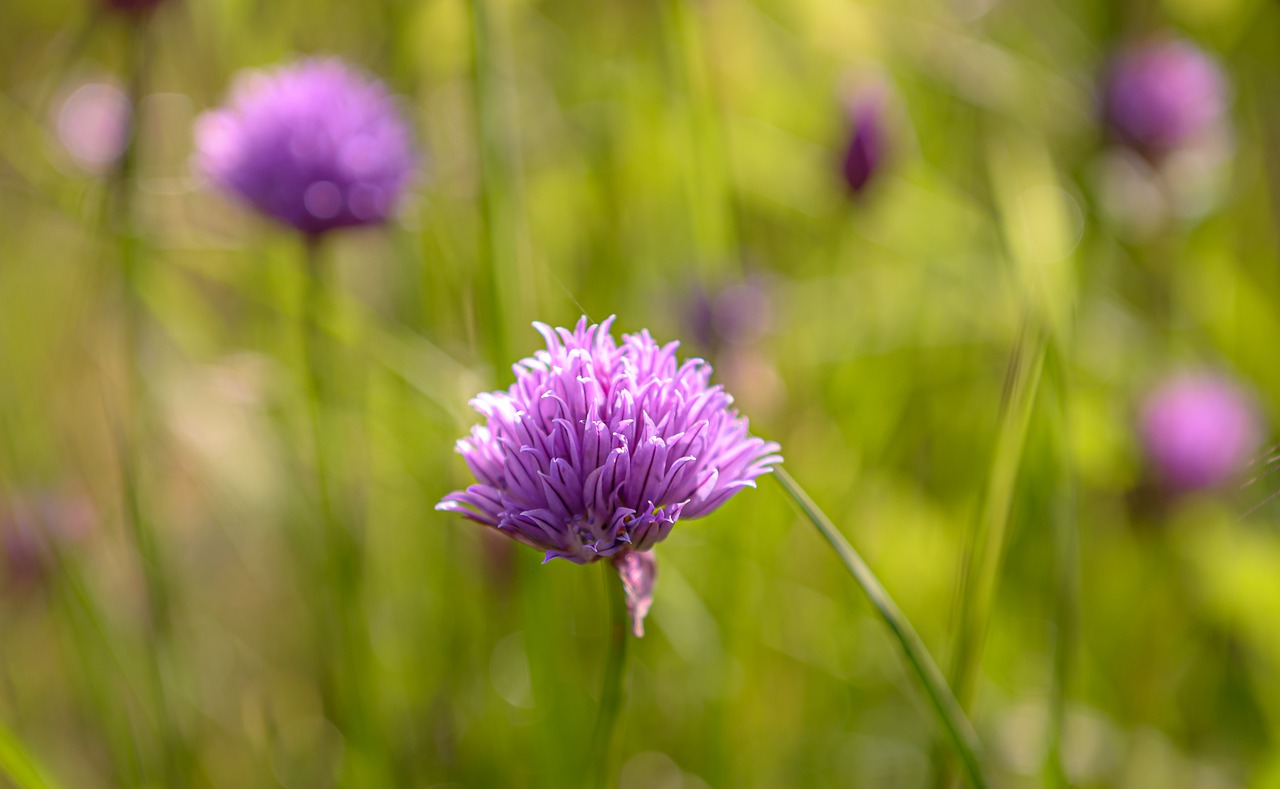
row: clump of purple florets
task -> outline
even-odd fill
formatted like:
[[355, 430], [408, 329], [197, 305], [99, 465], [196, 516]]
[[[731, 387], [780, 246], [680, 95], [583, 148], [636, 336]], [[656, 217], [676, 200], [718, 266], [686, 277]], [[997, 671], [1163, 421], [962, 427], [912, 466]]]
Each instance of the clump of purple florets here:
[[411, 178], [417, 163], [409, 127], [384, 85], [335, 59], [306, 59], [270, 72], [251, 72], [239, 79], [226, 106], [202, 115], [196, 126], [196, 167], [211, 182], [265, 214], [310, 236], [338, 228], [380, 223], [390, 215]]
[[650, 549], [667, 537], [676, 521], [707, 515], [780, 461], [778, 445], [750, 435], [747, 420], [731, 408], [732, 397], [710, 382], [711, 367], [701, 359], [676, 360], [677, 342], [659, 345], [647, 331], [623, 336], [619, 345], [609, 332], [613, 318], [591, 326], [584, 317], [573, 331], [535, 324], [548, 346], [513, 367], [518, 378], [508, 391], [479, 394], [471, 403], [486, 420], [457, 445], [478, 483], [447, 495], [436, 508], [457, 512], [545, 553], [546, 559], [564, 558], [581, 565], [606, 558], [614, 562], [624, 582], [637, 636], [651, 597], [654, 567]]

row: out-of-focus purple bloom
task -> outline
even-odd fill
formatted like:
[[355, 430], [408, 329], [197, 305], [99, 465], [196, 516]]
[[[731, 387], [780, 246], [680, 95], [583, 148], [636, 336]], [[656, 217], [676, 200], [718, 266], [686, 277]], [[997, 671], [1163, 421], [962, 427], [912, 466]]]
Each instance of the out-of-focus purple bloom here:
[[1134, 46], [1120, 53], [1108, 70], [1104, 92], [1104, 116], [1111, 133], [1123, 143], [1152, 158], [1158, 158], [1183, 145], [1218, 128], [1224, 120], [1228, 103], [1229, 87], [1223, 71], [1211, 57], [1186, 40], [1165, 38]]
[[886, 151], [886, 143], [885, 90], [881, 87], [867, 88], [859, 93], [852, 102], [849, 110], [850, 132], [843, 156], [841, 173], [848, 190], [855, 196], [862, 195], [882, 166]]
[[80, 86], [71, 93], [61, 105], [56, 118], [56, 128], [59, 141], [79, 166], [87, 172], [97, 174], [105, 173], [113, 167], [123, 153], [129, 139], [132, 112], [129, 99], [116, 85], [105, 82], [89, 82]]
[[203, 114], [196, 124], [196, 168], [210, 181], [263, 213], [312, 236], [337, 228], [381, 223], [391, 214], [417, 166], [410, 131], [393, 98], [380, 82], [354, 70], [338, 59], [306, 59], [270, 72], [252, 72], [239, 78], [226, 107]]
[[1148, 398], [1143, 406], [1140, 421], [1141, 436], [1147, 456], [1161, 482], [1173, 490], [1188, 491], [1216, 487], [1228, 481], [1243, 469], [1260, 443], [1261, 421], [1252, 398], [1235, 383], [1219, 376], [1201, 373], [1177, 376], [1160, 385]]
[[609, 332], [613, 317], [591, 326], [584, 317], [573, 331], [534, 323], [548, 346], [514, 366], [517, 379], [508, 391], [479, 394], [471, 403], [486, 420], [457, 445], [478, 483], [444, 497], [436, 509], [457, 512], [545, 553], [546, 560], [561, 557], [580, 564], [611, 558], [625, 584], [637, 636], [652, 593], [654, 563], [646, 553], [666, 537], [678, 519], [704, 517], [779, 462], [778, 445], [749, 435], [747, 421], [731, 408], [732, 397], [710, 382], [711, 367], [700, 358], [677, 362], [675, 341], [661, 346], [645, 331], [624, 336], [618, 345]]
[[33, 496], [17, 497], [9, 501], [0, 512], [0, 549], [3, 553], [6, 580], [11, 586], [22, 589], [38, 586], [48, 574], [53, 564], [58, 546], [80, 541], [93, 528], [96, 518], [89, 502], [84, 498], [66, 495], [41, 494]]
[[757, 341], [769, 331], [773, 322], [773, 311], [769, 293], [770, 280], [762, 274], [752, 274], [741, 281], [713, 291], [698, 287], [688, 301], [687, 323], [694, 338], [701, 347], [710, 351], [718, 350], [727, 345], [734, 346], [749, 345]]

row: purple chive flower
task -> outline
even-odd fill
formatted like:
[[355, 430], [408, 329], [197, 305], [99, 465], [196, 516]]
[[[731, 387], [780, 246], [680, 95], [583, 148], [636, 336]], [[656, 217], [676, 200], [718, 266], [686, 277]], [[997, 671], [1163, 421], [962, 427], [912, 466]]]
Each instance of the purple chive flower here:
[[1111, 65], [1105, 80], [1103, 106], [1104, 119], [1113, 135], [1121, 142], [1151, 158], [1158, 158], [1218, 128], [1226, 114], [1229, 89], [1225, 74], [1213, 59], [1188, 41], [1170, 38], [1157, 40], [1134, 46], [1122, 52]]
[[240, 78], [226, 106], [203, 115], [196, 124], [196, 168], [213, 183], [263, 213], [312, 237], [336, 228], [382, 223], [391, 213], [417, 166], [410, 131], [394, 100], [382, 84], [335, 59], [307, 59], [271, 72], [253, 72]]
[[855, 196], [862, 195], [881, 167], [886, 151], [885, 90], [877, 87], [862, 91], [853, 101], [848, 112], [850, 125], [849, 137], [843, 154], [841, 174], [850, 193]]
[[1261, 421], [1252, 398], [1235, 383], [1219, 376], [1201, 373], [1178, 376], [1160, 385], [1148, 398], [1143, 406], [1140, 419], [1140, 430], [1147, 457], [1160, 481], [1175, 491], [1190, 491], [1216, 487], [1228, 481], [1245, 467], [1259, 443], [1261, 435]]
[[700, 358], [677, 362], [675, 341], [661, 346], [646, 331], [623, 336], [621, 345], [609, 334], [613, 318], [590, 326], [584, 316], [573, 331], [534, 323], [548, 346], [513, 367], [518, 380], [506, 391], [479, 394], [471, 403], [484, 418], [457, 447], [479, 483], [445, 496], [436, 509], [456, 512], [545, 553], [546, 560], [564, 558], [579, 564], [610, 558], [622, 577], [636, 636], [643, 635], [642, 621], [651, 601], [655, 567], [649, 551], [666, 537], [677, 520], [706, 516], [781, 460], [778, 445], [749, 435], [747, 420], [731, 408], [732, 397], [710, 382], [711, 367]]

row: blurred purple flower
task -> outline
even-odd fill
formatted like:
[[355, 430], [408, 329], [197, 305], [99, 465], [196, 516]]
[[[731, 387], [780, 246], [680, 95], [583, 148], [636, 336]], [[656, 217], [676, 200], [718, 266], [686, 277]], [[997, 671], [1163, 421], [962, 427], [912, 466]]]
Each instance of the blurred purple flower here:
[[239, 78], [226, 107], [204, 114], [196, 123], [196, 168], [212, 182], [267, 215], [312, 236], [337, 228], [381, 223], [391, 214], [417, 166], [409, 128], [383, 84], [351, 68], [338, 59], [306, 59], [270, 72], [252, 72]]
[[756, 342], [770, 330], [773, 322], [773, 310], [769, 293], [772, 283], [766, 275], [750, 274], [743, 280], [715, 290], [710, 290], [696, 286], [687, 303], [686, 323], [699, 346], [709, 351], [717, 351], [726, 346], [745, 346]]
[[1252, 398], [1236, 383], [1219, 376], [1201, 373], [1177, 376], [1161, 384], [1147, 399], [1143, 406], [1140, 421], [1141, 435], [1147, 456], [1158, 478], [1174, 491], [1189, 491], [1216, 487], [1228, 481], [1243, 469], [1260, 443], [1261, 421]]
[[47, 576], [53, 566], [58, 546], [79, 541], [91, 531], [96, 522], [96, 517], [88, 500], [78, 496], [55, 494], [16, 497], [8, 502], [0, 514], [0, 548], [3, 552], [5, 576], [12, 586], [22, 589], [38, 586]]
[[854, 99], [848, 112], [850, 127], [849, 137], [844, 151], [841, 174], [848, 189], [852, 195], [859, 196], [863, 194], [881, 167], [886, 153], [886, 140], [887, 136], [885, 110], [885, 89], [878, 86], [862, 90]]
[[1164, 38], [1133, 46], [1121, 52], [1110, 66], [1105, 79], [1103, 114], [1110, 131], [1118, 140], [1151, 158], [1157, 158], [1219, 127], [1226, 115], [1229, 88], [1225, 75], [1216, 61], [1189, 42], [1180, 39]]
[[779, 462], [778, 445], [749, 435], [747, 421], [731, 408], [732, 398], [710, 382], [711, 367], [700, 358], [677, 362], [675, 342], [659, 346], [647, 331], [623, 336], [620, 346], [609, 333], [613, 318], [592, 326], [584, 316], [573, 331], [534, 323], [548, 345], [514, 367], [517, 379], [508, 391], [479, 394], [471, 403], [485, 419], [457, 446], [479, 483], [445, 496], [436, 509], [456, 512], [545, 553], [546, 560], [564, 558], [581, 565], [609, 557], [624, 580], [636, 635], [643, 635], [642, 621], [651, 599], [655, 566], [647, 552], [666, 537], [678, 519], [704, 517]]
[[61, 105], [56, 117], [56, 130], [59, 141], [81, 169], [94, 174], [106, 173], [113, 168], [126, 148], [131, 130], [132, 110], [129, 99], [119, 87], [107, 82], [87, 82], [75, 89]]

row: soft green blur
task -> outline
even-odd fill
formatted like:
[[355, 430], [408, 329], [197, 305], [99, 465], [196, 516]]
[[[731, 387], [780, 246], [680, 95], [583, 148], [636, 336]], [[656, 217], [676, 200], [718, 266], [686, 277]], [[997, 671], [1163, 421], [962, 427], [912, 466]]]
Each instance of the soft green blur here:
[[[960, 577], [976, 530], [1001, 536], [971, 710], [995, 787], [1280, 787], [1280, 503], [1280, 474], [1213, 497], [1162, 502], [1148, 484], [1133, 426], [1140, 398], [1163, 374], [1192, 365], [1232, 371], [1280, 419], [1280, 5], [1259, 0], [308, 0], [180, 0], [159, 11], [139, 130], [135, 208], [143, 314], [134, 354], [142, 380], [139, 487], [169, 587], [171, 632], [158, 639], [122, 499], [118, 428], [128, 380], [117, 251], [105, 213], [109, 177], [79, 168], [56, 136], [61, 102], [84, 81], [126, 83], [128, 25], [89, 13], [92, 2], [0, 2], [0, 494], [8, 511], [49, 494], [89, 503], [87, 524], [56, 540], [34, 581], [0, 563], [0, 786], [163, 786], [174, 759], [191, 787], [573, 787], [587, 775], [609, 623], [599, 568], [552, 562], [432, 506], [469, 478], [452, 445], [470, 426], [469, 397], [511, 383], [510, 364], [539, 345], [531, 320], [569, 326], [583, 313], [709, 355], [757, 434], [781, 442], [788, 467], [864, 555], [945, 670], [961, 629]], [[629, 643], [629, 685], [620, 725], [620, 788], [933, 786], [938, 726], [893, 643], [833, 554], [770, 478], [704, 520], [679, 524], [658, 550], [659, 583], [645, 638]], [[335, 626], [308, 420], [302, 332], [304, 265], [300, 240], [205, 190], [189, 172], [193, 118], [222, 99], [235, 72], [306, 53], [336, 53], [386, 79], [402, 97], [424, 153], [423, 174], [395, 224], [333, 237], [326, 308], [330, 487], [340, 518], [361, 533], [360, 664], [358, 715], [372, 743], [353, 749], [327, 713], [325, 628]], [[1096, 77], [1118, 42], [1170, 27], [1222, 58], [1234, 85], [1231, 155], [1187, 187], [1183, 211], [1160, 211], [1096, 128]], [[891, 156], [864, 199], [850, 201], [838, 176], [849, 92], [877, 80], [890, 86]], [[703, 348], [692, 337], [693, 294], [761, 277], [770, 297], [761, 337]], [[150, 686], [168, 688], [164, 722]]]

